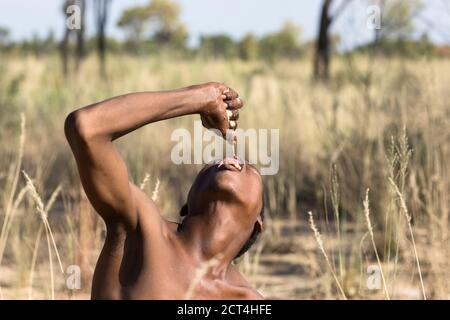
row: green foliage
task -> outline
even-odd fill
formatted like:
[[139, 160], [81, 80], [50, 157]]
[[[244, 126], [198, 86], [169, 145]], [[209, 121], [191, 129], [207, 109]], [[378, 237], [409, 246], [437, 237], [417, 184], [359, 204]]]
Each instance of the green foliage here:
[[382, 11], [383, 12], [382, 19], [382, 27], [379, 34], [380, 38], [392, 39], [408, 39], [413, 33], [415, 31], [413, 18], [423, 9], [423, 3], [419, 0], [412, 0], [408, 1], [400, 0], [389, 0], [384, 3]]
[[143, 33], [145, 29], [145, 26], [149, 18], [149, 14], [147, 8], [142, 6], [135, 6], [137, 7], [132, 7], [125, 10], [122, 15], [117, 24], [118, 26], [123, 28], [128, 34], [128, 38], [132, 41], [137, 43], [141, 41]]
[[180, 8], [178, 4], [171, 0], [151, 0], [147, 7], [150, 19], [154, 19], [158, 26], [157, 29], [166, 31], [171, 30], [179, 23]]
[[405, 40], [397, 39], [399, 40], [386, 39], [382, 38], [377, 42], [362, 46], [354, 50], [354, 52], [376, 52], [377, 54], [381, 54], [388, 57], [397, 56], [414, 59], [424, 57], [435, 57], [438, 53], [438, 48], [430, 41], [425, 33], [419, 40]]
[[216, 35], [202, 36], [200, 42], [199, 50], [201, 54], [214, 57], [219, 57], [230, 58], [236, 56], [236, 46], [232, 38], [225, 34], [220, 34]]
[[257, 38], [252, 34], [248, 34], [242, 38], [239, 42], [237, 46], [238, 46], [238, 54], [240, 58], [247, 61], [249, 60], [253, 60], [259, 57], [259, 43]]
[[265, 36], [259, 39], [251, 33], [246, 35], [240, 40], [236, 42], [229, 36], [225, 34], [221, 34], [202, 36], [200, 42], [199, 51], [202, 55], [227, 58], [238, 57], [243, 60], [250, 60], [261, 59], [271, 61], [281, 58], [288, 58], [295, 59], [300, 57], [304, 51], [300, 39], [301, 31], [300, 27], [290, 22], [286, 22], [281, 30]]
[[137, 51], [141, 48], [142, 43], [145, 38], [159, 46], [170, 47], [176, 49], [183, 49], [188, 35], [186, 27], [179, 22], [180, 8], [178, 4], [171, 0], [154, 0], [143, 6], [134, 6], [124, 11], [117, 25], [123, 28], [127, 34], [126, 48]]
[[260, 49], [261, 57], [265, 59], [273, 61], [275, 59], [283, 57], [292, 58], [297, 58], [301, 55], [302, 51], [300, 40], [301, 32], [301, 28], [293, 23], [291, 22], [286, 22], [281, 30], [277, 32], [268, 35], [262, 38], [260, 42]]
[[8, 43], [9, 37], [9, 30], [7, 28], [0, 26], [0, 47], [6, 45]]
[[[0, 123], [1, 127], [9, 129], [13, 128], [17, 126], [17, 122], [19, 118], [19, 110], [18, 106], [17, 97], [20, 93], [21, 86], [26, 76], [22, 73], [20, 73], [13, 75], [5, 73], [7, 72], [6, 65], [0, 64]], [[1, 138], [4, 131], [0, 131], [0, 137]]]
[[11, 50], [14, 47], [18, 47], [21, 52], [27, 53], [31, 53], [37, 56], [53, 53], [58, 47], [57, 41], [52, 30], [50, 30], [45, 37], [41, 37], [35, 33], [30, 40], [26, 40], [19, 44], [12, 45], [9, 46]]
[[179, 49], [183, 48], [188, 34], [186, 28], [179, 20], [181, 10], [179, 5], [175, 2], [171, 0], [152, 0], [148, 6], [150, 21], [154, 26], [153, 40], [159, 45], [167, 46]]

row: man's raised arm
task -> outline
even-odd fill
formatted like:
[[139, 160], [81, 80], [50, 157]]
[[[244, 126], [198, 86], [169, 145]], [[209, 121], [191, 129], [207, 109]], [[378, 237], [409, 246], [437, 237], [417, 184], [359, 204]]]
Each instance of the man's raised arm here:
[[[134, 191], [136, 187], [130, 183], [126, 166], [112, 142], [118, 138], [147, 124], [175, 117], [192, 114], [200, 114], [206, 127], [219, 129], [224, 135], [229, 124], [226, 109], [239, 109], [243, 105], [234, 91], [221, 84], [215, 83], [194, 86], [174, 91], [133, 93], [106, 100], [80, 109], [70, 113], [65, 122], [65, 134], [74, 154], [83, 186], [90, 201], [96, 210], [103, 218], [107, 225], [119, 223], [133, 229], [137, 226], [139, 204]], [[234, 117], [235, 113], [229, 111], [229, 115]]]

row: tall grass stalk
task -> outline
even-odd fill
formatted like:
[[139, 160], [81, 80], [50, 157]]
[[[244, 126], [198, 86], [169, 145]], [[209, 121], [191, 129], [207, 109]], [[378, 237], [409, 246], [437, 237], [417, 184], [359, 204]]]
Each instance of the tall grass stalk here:
[[415, 239], [411, 223], [411, 216], [408, 211], [403, 195], [400, 191], [397, 185], [392, 178], [389, 178], [389, 181], [398, 197], [400, 202], [400, 206], [405, 216], [410, 235], [414, 253], [415, 258], [418, 270], [421, 286], [423, 298], [426, 300], [427, 299], [423, 280], [421, 268], [418, 255], [417, 250]]
[[332, 204], [335, 223], [336, 224], [337, 240], [339, 244], [338, 248], [339, 272], [340, 274], [342, 280], [344, 276], [344, 269], [345, 271], [344, 265], [341, 242], [342, 241], [341, 236], [341, 219], [339, 211], [339, 197], [340, 199], [339, 190], [339, 183], [335, 164], [332, 169], [331, 178], [331, 190], [330, 195]]
[[151, 199], [154, 201], [157, 201], [159, 197], [159, 193], [160, 181], [161, 180], [157, 179], [154, 189], [152, 193]]
[[140, 184], [140, 186], [139, 186], [141, 190], [144, 190], [150, 178], [150, 176], [147, 172], [144, 177], [144, 178]]
[[28, 283], [28, 299], [31, 300], [33, 299], [33, 285], [34, 275], [36, 264], [38, 254], [38, 250], [42, 235], [42, 234], [44, 230], [43, 224], [40, 224], [36, 238], [33, 251], [31, 264]]
[[[31, 264], [28, 283], [28, 299], [31, 300], [33, 299], [33, 286], [34, 274], [38, 253], [38, 249], [41, 241], [42, 233], [44, 230], [44, 224], [40, 224], [34, 244], [34, 246]], [[45, 207], [45, 212], [49, 212], [51, 209], [57, 198], [57, 197], [61, 190], [61, 186], [58, 186], [52, 194]], [[52, 271], [54, 266], [51, 266]], [[46, 232], [46, 236], [49, 234]], [[51, 253], [49, 251], [49, 256]], [[47, 239], [48, 241], [48, 236]]]
[[312, 213], [311, 211], [308, 212], [309, 218], [309, 222], [311, 230], [312, 228], [313, 233], [320, 250], [324, 257], [326, 261], [328, 267], [332, 275], [341, 294], [344, 299], [348, 299], [339, 280], [334, 270], [327, 254], [324, 248], [324, 247], [321, 235], [318, 229], [315, 224]]
[[[30, 177], [23, 170], [23, 174], [26, 180], [27, 185], [27, 189], [29, 193], [35, 202], [36, 206], [36, 210], [40, 216], [44, 229], [46, 233], [48, 253], [49, 259], [50, 274], [51, 296], [53, 301], [55, 296], [54, 287], [54, 275], [53, 268], [52, 249], [52, 245], [55, 252], [59, 265], [61, 273], [64, 274], [64, 269], [62, 265], [61, 259], [55, 242], [51, 228], [48, 222], [48, 211], [45, 210], [51, 207], [47, 206], [44, 206], [42, 199], [39, 195]], [[49, 203], [52, 204], [57, 195], [51, 197]], [[59, 193], [59, 187], [55, 190]], [[32, 283], [32, 279], [30, 282]]]
[[378, 252], [374, 237], [373, 229], [370, 218], [369, 199], [369, 189], [367, 189], [365, 199], [363, 203], [365, 216], [368, 230], [370, 235], [372, 244], [380, 271], [384, 289], [385, 293], [386, 299], [390, 299], [390, 297], [385, 278]]
[[21, 120], [20, 125], [21, 132], [19, 142], [19, 150], [14, 172], [13, 176], [13, 180], [9, 196], [6, 205], [5, 216], [3, 222], [2, 229], [0, 235], [0, 265], [1, 265], [9, 233], [16, 210], [18, 206], [24, 195], [24, 191], [21, 190], [15, 202], [14, 199], [18, 183], [21, 168], [23, 159], [24, 148], [26, 133], [25, 129], [26, 127], [26, 117], [22, 112], [20, 116]]

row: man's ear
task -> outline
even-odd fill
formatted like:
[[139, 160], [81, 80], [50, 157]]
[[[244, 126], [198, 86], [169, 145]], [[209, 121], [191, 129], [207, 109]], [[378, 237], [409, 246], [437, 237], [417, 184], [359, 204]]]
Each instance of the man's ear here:
[[179, 214], [181, 215], [179, 216], [183, 216], [182, 217], [187, 215], [188, 213], [188, 208], [187, 204], [184, 204], [180, 210]]
[[261, 216], [258, 216], [257, 221], [255, 223], [255, 227], [260, 233], [264, 231], [264, 226]]

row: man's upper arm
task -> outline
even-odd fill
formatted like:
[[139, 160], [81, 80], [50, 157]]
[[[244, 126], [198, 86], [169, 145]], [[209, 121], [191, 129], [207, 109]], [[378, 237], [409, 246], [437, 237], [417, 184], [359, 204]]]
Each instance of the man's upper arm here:
[[86, 129], [74, 113], [68, 116], [65, 125], [65, 133], [74, 154], [77, 164], [82, 184], [87, 195], [94, 208], [103, 218], [107, 224], [116, 222], [123, 223], [128, 227], [135, 228], [138, 221], [137, 209], [139, 200], [134, 196], [133, 187], [129, 181], [128, 172], [125, 163], [117, 150], [114, 146], [111, 140], [101, 137], [89, 136], [89, 130]]

